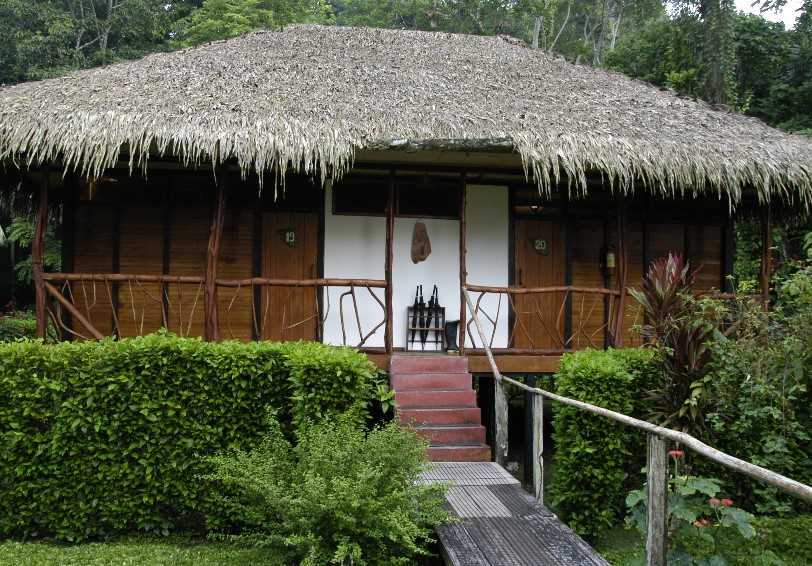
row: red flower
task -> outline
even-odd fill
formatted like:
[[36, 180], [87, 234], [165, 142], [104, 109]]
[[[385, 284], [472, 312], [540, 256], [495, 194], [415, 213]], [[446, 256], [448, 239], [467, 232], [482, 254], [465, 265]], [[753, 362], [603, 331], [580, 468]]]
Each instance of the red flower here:
[[682, 450], [675, 449], [673, 450], [668, 451], [668, 455], [672, 458], [677, 459], [682, 458], [684, 455], [684, 451]]
[[709, 499], [709, 504], [715, 507], [723, 503], [719, 499], [714, 497]]
[[730, 507], [733, 506], [733, 500], [728, 498], [726, 498], [721, 500], [721, 504], [726, 507]]
[[697, 520], [692, 523], [695, 527], [699, 528], [706, 527], [710, 525], [710, 523], [709, 519], [705, 518], [700, 518], [702, 519]]

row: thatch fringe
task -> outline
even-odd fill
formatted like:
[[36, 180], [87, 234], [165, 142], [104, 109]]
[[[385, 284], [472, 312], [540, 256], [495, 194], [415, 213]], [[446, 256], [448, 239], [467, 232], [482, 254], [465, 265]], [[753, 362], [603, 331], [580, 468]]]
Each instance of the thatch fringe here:
[[586, 194], [588, 173], [599, 171], [612, 191], [628, 192], [642, 185], [655, 194], [680, 197], [714, 194], [736, 206], [745, 190], [754, 190], [762, 202], [777, 200], [807, 209], [812, 198], [812, 140], [771, 129], [757, 120], [720, 111], [613, 73], [572, 65], [500, 39], [402, 31], [294, 26], [282, 32], [262, 32], [175, 53], [154, 54], [138, 61], [75, 73], [66, 77], [0, 89], [0, 158], [27, 166], [55, 162], [92, 177], [115, 165], [126, 147], [131, 168], [146, 168], [151, 155], [174, 155], [187, 165], [236, 160], [243, 173], [272, 171], [281, 180], [289, 169], [326, 180], [338, 178], [351, 168], [356, 150], [366, 148], [398, 148], [404, 141], [440, 140], [463, 147], [512, 149], [520, 154], [526, 172], [545, 193], [566, 177], [574, 194]]

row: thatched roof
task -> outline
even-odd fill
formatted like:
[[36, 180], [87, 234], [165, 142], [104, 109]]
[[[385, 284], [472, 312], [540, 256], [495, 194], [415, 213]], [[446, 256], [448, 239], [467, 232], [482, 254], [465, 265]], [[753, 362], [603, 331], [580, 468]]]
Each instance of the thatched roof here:
[[763, 200], [777, 197], [806, 206], [812, 195], [812, 140], [787, 134], [747, 117], [722, 111], [617, 74], [563, 61], [504, 38], [406, 31], [293, 25], [280, 32], [260, 32], [176, 52], [150, 55], [140, 60], [72, 73], [66, 77], [0, 88], [0, 158], [24, 159], [28, 164], [59, 160], [94, 176], [115, 163], [123, 150], [134, 165], [144, 164], [150, 153], [172, 154], [187, 162], [236, 160], [244, 171], [296, 170], [331, 178], [347, 171], [358, 148], [398, 147], [406, 141], [457, 140], [462, 147], [506, 147], [519, 153], [527, 169], [544, 190], [564, 175], [585, 191], [587, 171], [600, 171], [612, 186], [624, 190], [641, 181], [656, 193], [718, 192], [737, 202], [743, 190], [755, 189]]

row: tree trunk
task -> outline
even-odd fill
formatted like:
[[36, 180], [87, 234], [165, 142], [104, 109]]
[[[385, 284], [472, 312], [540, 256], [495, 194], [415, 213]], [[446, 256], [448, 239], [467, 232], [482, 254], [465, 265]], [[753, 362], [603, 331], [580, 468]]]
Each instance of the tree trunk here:
[[532, 49], [538, 49], [539, 45], [539, 37], [541, 26], [542, 16], [537, 15], [534, 19], [534, 25], [532, 43]]

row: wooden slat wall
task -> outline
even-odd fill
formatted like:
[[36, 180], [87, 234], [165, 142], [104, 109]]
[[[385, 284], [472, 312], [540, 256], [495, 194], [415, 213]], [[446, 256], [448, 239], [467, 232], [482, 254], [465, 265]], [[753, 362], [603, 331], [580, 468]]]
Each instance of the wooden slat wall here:
[[[276, 212], [264, 212], [262, 221], [263, 231], [262, 275], [266, 277], [299, 279], [316, 277], [317, 273], [318, 226], [318, 215], [314, 213]], [[315, 317], [292, 328], [286, 328], [316, 314], [316, 291], [312, 288], [299, 288], [273, 287], [262, 292], [262, 317], [263, 321], [262, 338], [270, 340], [315, 340], [317, 326]], [[297, 241], [295, 247], [289, 247], [282, 238], [281, 231], [287, 228], [295, 229]], [[345, 312], [345, 324], [354, 322], [353, 312]]]
[[[169, 271], [172, 275], [187, 276], [203, 276], [206, 271], [206, 255], [211, 217], [211, 205], [199, 203], [193, 203], [186, 205], [173, 205], [170, 235], [170, 252]], [[203, 290], [196, 285], [185, 285], [171, 284], [168, 288], [170, 298], [169, 329], [185, 336], [204, 336], [203, 308]]]
[[[644, 240], [643, 229], [643, 222], [628, 222], [626, 243], [628, 256], [628, 262], [627, 287], [639, 288], [644, 274], [644, 261], [643, 244]], [[643, 344], [639, 333], [633, 331], [633, 327], [642, 323], [642, 315], [640, 307], [635, 299], [627, 295], [625, 302], [623, 325], [623, 346], [635, 346]]]
[[[574, 223], [572, 249], [572, 285], [577, 286], [596, 288], [604, 287], [604, 278], [601, 266], [601, 255], [604, 244], [604, 222], [599, 220], [576, 220]], [[604, 335], [603, 331], [605, 306], [603, 297], [598, 295], [574, 294], [572, 298], [572, 324], [573, 340], [571, 345], [574, 350], [591, 346], [601, 348], [604, 344]]]
[[689, 225], [687, 233], [688, 249], [688, 257], [694, 269], [699, 269], [695, 286], [698, 291], [708, 291], [712, 289], [720, 289], [722, 277], [723, 237], [723, 230], [722, 226], [702, 225]]
[[648, 246], [649, 244], [648, 256], [650, 261], [665, 257], [670, 253], [684, 254], [685, 232], [684, 225], [680, 223], [648, 223]]
[[[127, 274], [162, 274], [164, 235], [162, 210], [150, 205], [129, 205], [121, 216], [119, 241], [120, 249], [119, 256], [120, 272]], [[163, 326], [162, 309], [162, 286], [157, 283], [143, 283], [139, 284], [121, 283], [119, 287], [119, 303], [118, 316], [120, 332], [122, 337], [142, 335], [156, 331]]]
[[[112, 206], [102, 205], [76, 204], [75, 220], [73, 270], [78, 273], [109, 273], [113, 271], [113, 253], [114, 211]], [[101, 283], [74, 283], [71, 286], [75, 305], [102, 334], [108, 335], [113, 333], [112, 312], [105, 285]], [[75, 330], [86, 335], [86, 330], [77, 325]], [[110, 294], [114, 294], [111, 287]]]
[[[242, 279], [252, 276], [252, 265], [254, 218], [254, 210], [250, 208], [230, 206], [226, 211], [218, 268], [218, 278]], [[218, 290], [219, 319], [221, 336], [225, 339], [236, 339], [247, 341], [252, 339], [253, 316], [252, 287], [234, 288], [222, 288]]]
[[[516, 256], [514, 280], [517, 286], [526, 287], [560, 286], [564, 284], [565, 251], [564, 246], [564, 229], [562, 223], [550, 221], [517, 220], [515, 250]], [[517, 321], [513, 347], [520, 348], [554, 349], [562, 347], [560, 339], [564, 331], [564, 319], [563, 312], [557, 327], [556, 324], [563, 300], [563, 294], [556, 293], [544, 295], [517, 295], [514, 300], [517, 313]], [[533, 242], [539, 238], [547, 240], [549, 248], [548, 255], [539, 254], [534, 248]], [[536, 312], [541, 312], [543, 320], [539, 319]], [[532, 341], [528, 338], [527, 333], [533, 337]]]

